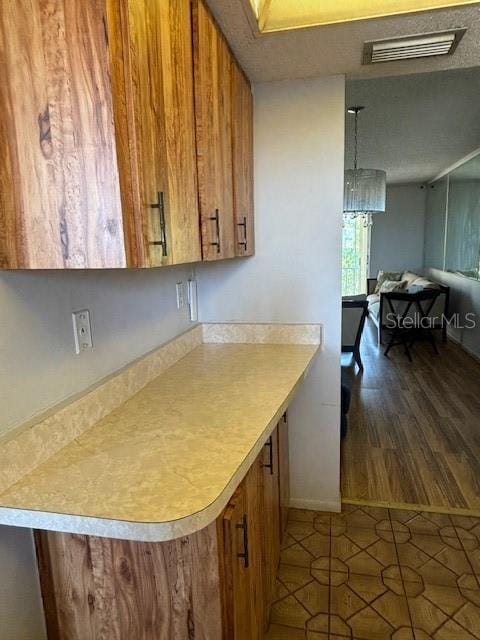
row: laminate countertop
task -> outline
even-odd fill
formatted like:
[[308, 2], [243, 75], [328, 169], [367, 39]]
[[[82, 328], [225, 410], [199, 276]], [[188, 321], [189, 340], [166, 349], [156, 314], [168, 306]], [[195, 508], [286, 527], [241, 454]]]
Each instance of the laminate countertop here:
[[277, 344], [200, 344], [120, 406], [0, 494], [0, 523], [134, 540], [165, 541], [193, 533], [208, 525], [218, 517], [274, 429], [319, 349], [319, 345]]

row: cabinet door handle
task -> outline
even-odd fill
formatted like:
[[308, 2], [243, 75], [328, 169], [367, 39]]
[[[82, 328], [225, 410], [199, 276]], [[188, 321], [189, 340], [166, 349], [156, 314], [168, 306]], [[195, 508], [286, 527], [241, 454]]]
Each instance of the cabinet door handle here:
[[269, 462], [265, 464], [264, 462], [262, 465], [264, 468], [268, 468], [270, 471], [270, 475], [274, 475], [273, 462], [273, 439], [271, 435], [264, 446], [268, 448], [269, 450]]
[[243, 228], [243, 240], [239, 241], [238, 242], [239, 246], [242, 246], [246, 252], [248, 243], [247, 240], [247, 219], [245, 215], [242, 222], [237, 223], [237, 227]]
[[244, 560], [244, 567], [247, 568], [249, 567], [249, 554], [248, 531], [248, 524], [247, 517], [245, 514], [243, 517], [242, 523], [236, 525], [236, 530], [243, 530], [243, 552], [237, 554], [237, 557]]
[[157, 202], [150, 205], [150, 208], [159, 210], [160, 226], [160, 239], [155, 241], [150, 242], [149, 244], [162, 247], [162, 254], [164, 257], [167, 256], [167, 241], [166, 232], [165, 211], [164, 194], [161, 190], [157, 194]]
[[219, 211], [219, 209], [215, 209], [215, 215], [209, 217], [209, 220], [215, 222], [216, 238], [218, 239], [214, 242], [211, 242], [210, 245], [212, 246], [216, 246], [217, 248], [217, 253], [221, 253], [220, 234]]

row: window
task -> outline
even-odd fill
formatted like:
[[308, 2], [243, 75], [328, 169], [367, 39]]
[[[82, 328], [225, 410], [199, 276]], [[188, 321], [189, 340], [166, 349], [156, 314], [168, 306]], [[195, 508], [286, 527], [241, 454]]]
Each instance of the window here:
[[355, 219], [344, 222], [342, 244], [342, 295], [356, 295], [366, 293], [366, 283], [368, 271], [370, 239], [370, 226], [365, 226], [363, 218], [360, 217]]

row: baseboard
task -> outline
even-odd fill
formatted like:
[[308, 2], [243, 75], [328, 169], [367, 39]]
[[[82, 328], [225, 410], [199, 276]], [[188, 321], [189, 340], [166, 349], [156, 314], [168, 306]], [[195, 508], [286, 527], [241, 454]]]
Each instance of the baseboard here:
[[290, 499], [289, 507], [294, 508], [317, 511], [334, 512], [341, 512], [341, 500], [339, 496], [338, 501], [325, 501], [302, 499]]
[[480, 362], [480, 354], [477, 353], [459, 341], [458, 338], [454, 337], [454, 336], [447, 332], [448, 341], [449, 340], [458, 346], [464, 351], [478, 362]]
[[342, 501], [343, 504], [386, 508], [422, 512], [448, 514], [452, 515], [474, 517], [480, 517], [480, 510], [476, 509], [450, 507], [446, 506], [437, 506], [408, 503], [402, 503], [387, 501], [343, 498]]

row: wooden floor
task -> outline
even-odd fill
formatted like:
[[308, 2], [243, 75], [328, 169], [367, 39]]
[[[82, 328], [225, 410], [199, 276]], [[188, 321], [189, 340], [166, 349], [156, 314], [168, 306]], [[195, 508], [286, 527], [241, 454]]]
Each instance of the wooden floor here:
[[377, 346], [375, 327], [368, 321], [363, 335], [362, 354], [365, 370], [362, 376], [353, 365], [344, 371], [352, 389], [352, 402], [349, 417], [349, 432], [342, 444], [342, 498], [344, 502], [392, 506], [451, 512], [473, 511], [480, 516], [480, 364], [453, 343], [439, 344], [440, 356], [435, 356], [427, 343], [414, 345], [413, 363], [409, 363], [401, 348], [396, 346], [387, 358]]

